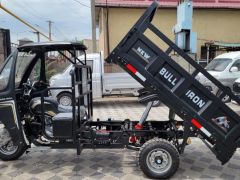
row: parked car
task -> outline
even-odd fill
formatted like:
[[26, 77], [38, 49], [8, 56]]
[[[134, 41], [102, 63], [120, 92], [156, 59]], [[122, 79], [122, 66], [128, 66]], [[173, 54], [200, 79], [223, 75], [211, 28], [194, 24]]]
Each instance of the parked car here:
[[[223, 85], [227, 87], [231, 90], [233, 90], [233, 85], [235, 80], [240, 77], [240, 51], [236, 51], [238, 52], [233, 52], [227, 53], [220, 55], [215, 58], [207, 65], [205, 69], [214, 77], [220, 81]], [[197, 79], [208, 89], [214, 94], [219, 96], [222, 92], [213, 84], [206, 78], [201, 74], [200, 74], [195, 78]], [[222, 102], [228, 102], [231, 100], [229, 96], [225, 96], [222, 100], [224, 101]]]
[[240, 97], [240, 78], [239, 78], [237, 79], [236, 79], [233, 85], [233, 93], [239, 97]]
[[[93, 99], [101, 98], [108, 95], [117, 95], [130, 94], [138, 97], [138, 90], [142, 88], [142, 85], [140, 84], [127, 73], [104, 73], [104, 67], [102, 57], [100, 53], [95, 53], [93, 54], [87, 54], [87, 64], [92, 67], [92, 73], [93, 95]], [[50, 78], [50, 87], [62, 87], [71, 86], [71, 78], [70, 74], [69, 74], [71, 70], [73, 65], [71, 64], [61, 73], [55, 75]], [[66, 106], [72, 104], [72, 98], [71, 94], [69, 90], [51, 90], [52, 96], [57, 99], [60, 104]], [[83, 57], [79, 57], [80, 60], [83, 60]]]

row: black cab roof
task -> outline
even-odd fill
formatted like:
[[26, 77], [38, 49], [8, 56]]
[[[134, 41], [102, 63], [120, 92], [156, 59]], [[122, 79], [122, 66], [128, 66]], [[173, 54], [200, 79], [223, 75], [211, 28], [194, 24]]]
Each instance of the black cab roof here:
[[87, 50], [87, 47], [81, 43], [79, 42], [70, 42], [52, 41], [48, 41], [50, 42], [45, 42], [31, 43], [25, 44], [19, 47], [18, 48], [19, 51], [29, 51], [33, 50], [44, 51], [64, 50], [74, 50], [72, 49], [79, 50], [83, 50], [83, 51]]

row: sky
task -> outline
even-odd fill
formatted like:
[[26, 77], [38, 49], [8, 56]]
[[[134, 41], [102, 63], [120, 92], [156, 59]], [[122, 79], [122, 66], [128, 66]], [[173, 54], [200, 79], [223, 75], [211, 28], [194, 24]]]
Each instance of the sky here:
[[[67, 40], [69, 41], [87, 39], [91, 38], [91, 17], [90, 0], [0, 0], [2, 5], [27, 22], [48, 36], [48, 20], [53, 21], [52, 33], [53, 33], [52, 39], [58, 41], [62, 41]], [[31, 39], [29, 40], [37, 41], [37, 35], [33, 33], [33, 31], [25, 25], [1, 9], [0, 10], [0, 28], [10, 29], [11, 35], [11, 42], [17, 43], [19, 39], [26, 38]], [[47, 41], [47, 39], [41, 36], [40, 37], [41, 41]]]

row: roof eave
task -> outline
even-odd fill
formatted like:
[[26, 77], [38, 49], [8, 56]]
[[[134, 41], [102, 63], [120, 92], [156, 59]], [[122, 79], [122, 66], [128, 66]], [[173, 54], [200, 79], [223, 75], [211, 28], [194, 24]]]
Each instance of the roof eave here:
[[[104, 3], [97, 3], [95, 6], [99, 8], [107, 8], [105, 7], [114, 8], [144, 8], [149, 7], [149, 5], [143, 4], [137, 4], [139, 5], [133, 4], [107, 4], [107, 5]], [[200, 4], [198, 5], [194, 5], [194, 8], [197, 9], [240, 9], [240, 6], [231, 6], [227, 5], [229, 6], [219, 4], [215, 5], [210, 5], [206, 6], [205, 4]], [[161, 5], [160, 3], [159, 8], [177, 8], [177, 5], [173, 4], [165, 5]]]

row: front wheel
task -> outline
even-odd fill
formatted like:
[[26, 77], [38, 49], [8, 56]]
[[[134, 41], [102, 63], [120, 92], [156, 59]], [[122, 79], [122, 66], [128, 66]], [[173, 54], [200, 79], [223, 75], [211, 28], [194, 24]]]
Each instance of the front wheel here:
[[146, 175], [150, 178], [157, 179], [162, 179], [169, 178], [174, 175], [177, 170], [179, 166], [179, 153], [175, 147], [169, 142], [163, 139], [159, 139], [157, 138], [148, 141], [140, 148], [139, 155], [139, 165], [141, 169], [144, 173]]
[[65, 92], [63, 93], [62, 93], [59, 95], [58, 95], [57, 99], [60, 105], [65, 106], [71, 106], [72, 104], [72, 97], [71, 93]]
[[[4, 161], [16, 160], [17, 159], [26, 151], [27, 147], [25, 144], [17, 145], [17, 146], [13, 144], [13, 142], [8, 131], [5, 127], [1, 128], [0, 129], [0, 159]], [[1, 124], [0, 124], [1, 126], [3, 125]]]

